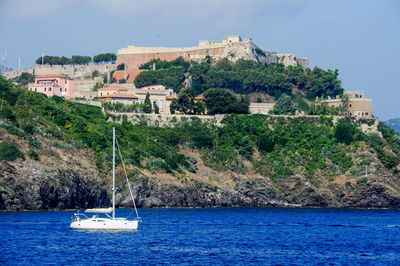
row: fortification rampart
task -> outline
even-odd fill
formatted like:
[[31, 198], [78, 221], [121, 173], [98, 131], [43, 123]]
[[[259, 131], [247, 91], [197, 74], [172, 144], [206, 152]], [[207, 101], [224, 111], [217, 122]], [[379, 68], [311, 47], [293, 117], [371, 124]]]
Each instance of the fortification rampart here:
[[33, 68], [19, 70], [7, 71], [2, 74], [8, 79], [12, 79], [20, 75], [24, 72], [36, 75], [61, 74], [66, 75], [73, 79], [84, 77], [91, 77], [93, 72], [93, 71], [97, 70], [101, 75], [107, 74], [108, 76], [111, 71], [116, 69], [116, 64], [93, 64], [89, 65], [45, 65], [37, 65]]
[[298, 58], [293, 54], [279, 54], [265, 51], [260, 47], [253, 43], [251, 39], [245, 39], [243, 42], [238, 35], [236, 40], [230, 41], [232, 39], [225, 40], [221, 43], [216, 43], [216, 41], [209, 41], [205, 40], [199, 41], [199, 46], [188, 47], [184, 48], [152, 47], [145, 47], [129, 46], [118, 51], [117, 61], [117, 65], [124, 63], [130, 69], [138, 69], [140, 65], [157, 58], [170, 61], [182, 56], [185, 60], [202, 61], [207, 55], [212, 57], [217, 60], [223, 58], [227, 58], [232, 61], [236, 61], [239, 59], [245, 59], [257, 61], [264, 63], [281, 63], [286, 66], [299, 64], [305, 67], [309, 67], [307, 58]]

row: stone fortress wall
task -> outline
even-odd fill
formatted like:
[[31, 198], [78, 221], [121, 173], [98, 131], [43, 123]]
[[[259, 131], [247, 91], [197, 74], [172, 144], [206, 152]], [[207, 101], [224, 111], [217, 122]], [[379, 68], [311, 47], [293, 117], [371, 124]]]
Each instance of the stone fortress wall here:
[[[266, 63], [281, 63], [286, 66], [299, 64], [305, 67], [309, 67], [308, 58], [298, 58], [293, 54], [280, 54], [272, 52], [267, 52], [262, 48], [253, 43], [251, 39], [244, 39], [243, 41], [239, 35], [225, 37], [221, 43], [214, 40], [200, 40], [198, 46], [182, 48], [158, 47], [142, 47], [130, 46], [119, 50], [116, 64], [65, 65], [37, 65], [33, 68], [19, 70], [7, 71], [2, 74], [8, 79], [12, 79], [20, 75], [25, 72], [35, 75], [62, 74], [69, 76], [74, 80], [74, 97], [80, 97], [88, 99], [92, 99], [97, 96], [97, 92], [91, 90], [95, 85], [102, 82], [102, 75], [107, 75], [109, 81], [111, 71], [116, 70], [116, 66], [122, 63], [126, 64], [126, 69], [133, 70], [137, 69], [140, 65], [157, 58], [170, 61], [182, 56], [186, 60], [202, 61], [208, 55], [217, 60], [227, 57], [230, 61], [236, 61], [241, 58]], [[92, 78], [92, 74], [96, 69], [99, 73], [101, 77]], [[125, 86], [134, 88], [134, 84], [123, 84]]]
[[299, 64], [306, 68], [309, 67], [308, 58], [298, 58], [293, 54], [280, 54], [272, 52], [267, 52], [262, 48], [253, 43], [251, 39], [246, 39], [242, 40], [240, 36], [234, 35], [236, 36], [229, 36], [219, 43], [213, 40], [200, 40], [198, 46], [181, 48], [157, 47], [144, 47], [130, 46], [118, 50], [117, 61], [117, 65], [125, 63], [128, 69], [138, 69], [140, 65], [157, 58], [170, 61], [182, 56], [185, 60], [191, 61], [189, 60], [199, 61], [203, 60], [206, 56], [210, 56], [217, 60], [225, 57], [232, 61], [237, 61], [239, 58], [253, 60], [265, 63], [281, 63], [286, 66]]

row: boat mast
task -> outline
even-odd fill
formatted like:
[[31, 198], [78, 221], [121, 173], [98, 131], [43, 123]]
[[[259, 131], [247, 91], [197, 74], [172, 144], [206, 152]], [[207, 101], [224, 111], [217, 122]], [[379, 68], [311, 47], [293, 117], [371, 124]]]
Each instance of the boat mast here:
[[112, 218], [115, 218], [115, 129], [113, 126], [113, 182], [112, 191], [113, 195], [112, 196], [112, 205], [113, 203], [112, 210]]

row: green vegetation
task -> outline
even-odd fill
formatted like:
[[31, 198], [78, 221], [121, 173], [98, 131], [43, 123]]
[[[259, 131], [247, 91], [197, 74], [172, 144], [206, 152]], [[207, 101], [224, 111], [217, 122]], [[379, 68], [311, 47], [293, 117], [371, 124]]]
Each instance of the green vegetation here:
[[105, 53], [103, 54], [99, 54], [94, 56], [93, 58], [93, 62], [96, 63], [110, 63], [115, 62], [117, 57], [116, 56], [114, 53]]
[[253, 61], [240, 59], [235, 64], [225, 58], [219, 61], [215, 64], [204, 62], [199, 64], [195, 64], [188, 70], [193, 79], [193, 87], [196, 95], [210, 88], [226, 88], [238, 93], [245, 94], [255, 92], [263, 92], [279, 98], [281, 94], [285, 93], [290, 95], [293, 87], [303, 91], [311, 98], [315, 98], [316, 96], [323, 97], [340, 95], [344, 92], [340, 85], [340, 81], [337, 79], [338, 75], [338, 71], [327, 70], [326, 71], [316, 67], [312, 70], [308, 69], [304, 69], [300, 66], [291, 66], [285, 67], [281, 64], [264, 64]]
[[160, 84], [158, 85], [163, 85], [167, 88], [170, 88], [177, 92], [178, 94], [183, 86], [183, 82], [185, 78], [185, 68], [181, 66], [173, 66], [166, 69], [153, 70], [143, 71], [136, 77], [134, 82], [136, 87], [142, 87], [146, 86]]
[[186, 73], [190, 66], [190, 64], [189, 62], [184, 60], [183, 57], [178, 57], [177, 59], [170, 61], [165, 61], [158, 59], [160, 58], [150, 60], [150, 61], [140, 66], [139, 65], [139, 69], [143, 69], [152, 70], [153, 68], [153, 64], [154, 64], [156, 69], [167, 69], [171, 67], [176, 66], [184, 67]]
[[35, 160], [39, 160], [39, 157], [38, 153], [33, 150], [29, 150], [28, 153], [29, 157]]
[[152, 111], [152, 105], [150, 100], [150, 96], [149, 92], [147, 92], [144, 103], [143, 108], [143, 112], [146, 113], [151, 113]]
[[278, 114], [276, 115], [287, 114], [294, 114], [296, 110], [296, 108], [295, 104], [290, 96], [286, 94], [282, 94], [280, 98], [279, 98], [271, 111], [272, 114]]
[[[243, 115], [235, 114], [227, 115], [222, 121], [221, 127], [211, 123], [205, 123], [196, 118], [188, 118], [165, 127], [147, 126], [144, 119], [142, 125], [131, 125], [124, 116], [121, 123], [107, 122], [111, 115], [101, 113], [101, 108], [67, 101], [57, 96], [50, 98], [42, 94], [20, 89], [0, 76], [0, 91], [4, 96], [0, 119], [0, 127], [17, 138], [27, 141], [32, 150], [41, 150], [41, 141], [34, 141], [40, 133], [43, 137], [54, 139], [54, 145], [65, 149], [76, 148], [90, 148], [96, 156], [96, 164], [99, 170], [111, 167], [111, 141], [112, 127], [116, 128], [119, 141], [126, 163], [157, 172], [166, 172], [176, 175], [181, 174], [184, 169], [192, 172], [196, 170], [195, 162], [182, 154], [182, 150], [197, 150], [206, 165], [214, 169], [223, 171], [232, 170], [245, 173], [250, 168], [260, 174], [270, 176], [277, 183], [294, 174], [305, 175], [312, 183], [316, 174], [321, 173], [331, 176], [339, 174], [350, 174], [355, 160], [355, 153], [360, 147], [375, 152], [385, 167], [394, 171], [399, 162], [400, 148], [400, 141], [397, 133], [381, 123], [378, 128], [384, 138], [376, 134], [363, 134], [351, 120], [342, 120], [335, 125], [330, 117], [276, 117], [261, 115]], [[241, 104], [244, 98], [232, 98], [232, 93], [225, 89], [212, 89], [205, 93], [205, 101], [212, 113], [219, 113], [223, 107], [218, 102], [229, 99], [226, 106]], [[3, 141], [0, 158], [14, 159], [24, 155], [14, 146]], [[224, 98], [214, 104], [207, 101], [207, 93], [216, 93], [212, 98]], [[34, 152], [27, 152], [30, 158], [35, 158]], [[116, 104], [112, 108], [127, 108]]]
[[22, 152], [14, 145], [10, 144], [6, 142], [0, 142], [0, 159], [6, 160], [9, 161], [13, 161], [19, 158], [25, 159], [25, 158]]
[[34, 75], [26, 72], [23, 72], [22, 74], [17, 77], [13, 79], [13, 81], [19, 84], [24, 86], [29, 85], [27, 84], [35, 81], [35, 79]]
[[100, 75], [99, 71], [98, 70], [94, 70], [92, 73], [92, 79], [96, 78], [94, 77], [99, 77]]
[[239, 100], [233, 93], [226, 89], [214, 88], [216, 89], [211, 89], [207, 90], [204, 94], [204, 101], [209, 114], [213, 115], [216, 114], [227, 114], [231, 113], [244, 114], [249, 114], [249, 99], [246, 97], [241, 97]]
[[44, 56], [42, 61], [42, 57], [37, 58], [36, 63], [36, 64], [40, 64], [57, 65], [84, 65], [88, 64], [92, 62], [92, 58], [89, 56], [81, 56], [75, 55], [70, 58], [68, 58], [64, 56], [61, 57], [57, 56], [51, 56], [48, 55]]
[[191, 90], [187, 88], [183, 90], [180, 92], [178, 99], [174, 99], [170, 105], [171, 113], [175, 113], [177, 111], [184, 114], [193, 114], [197, 115], [204, 114], [205, 112], [205, 105], [203, 102], [199, 101], [195, 101], [192, 90]]
[[125, 70], [125, 65], [123, 62], [121, 65], [120, 63], [117, 67], [117, 70]]
[[[159, 59], [154, 59], [143, 65], [139, 68], [148, 70], [141, 73], [135, 78], [135, 86], [140, 87], [159, 84], [163, 85], [167, 88], [171, 88], [178, 93], [182, 90], [186, 78], [191, 76], [191, 93], [194, 97], [205, 92], [210, 89], [226, 89], [238, 94], [247, 94], [259, 92], [268, 94], [280, 100], [280, 103], [272, 113], [279, 114], [290, 114], [295, 112], [296, 108], [300, 111], [310, 112], [313, 114], [336, 114], [339, 112], [338, 108], [328, 107], [325, 105], [312, 105], [311, 107], [298, 95], [292, 95], [293, 88], [296, 88], [309, 98], [313, 99], [317, 97], [335, 97], [344, 93], [339, 79], [338, 81], [338, 70], [323, 70], [317, 67], [313, 69], [305, 69], [301, 66], [290, 66], [286, 67], [281, 64], [265, 64], [249, 60], [241, 59], [234, 63], [225, 58], [213, 63], [210, 57], [206, 58], [202, 63], [184, 61], [181, 57], [172, 61], [163, 61]], [[178, 106], [175, 101], [173, 111], [181, 109], [193, 109], [183, 106]], [[154, 65], [156, 66], [156, 70], [152, 70]], [[244, 112], [233, 112], [236, 113], [246, 113]], [[260, 49], [260, 53], [264, 52]]]
[[102, 102], [102, 106], [105, 110], [109, 111], [124, 112], [129, 112], [127, 113], [134, 112], [136, 113], [141, 112], [145, 112], [143, 111], [144, 107], [144, 104], [138, 103], [128, 104], [126, 105], [122, 103], [116, 102], [117, 103], [112, 103], [107, 101], [103, 101], [105, 102]]

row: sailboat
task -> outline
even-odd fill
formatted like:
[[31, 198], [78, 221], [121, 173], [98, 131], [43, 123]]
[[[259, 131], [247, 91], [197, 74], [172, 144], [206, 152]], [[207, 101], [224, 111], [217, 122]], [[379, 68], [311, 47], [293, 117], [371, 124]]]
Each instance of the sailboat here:
[[89, 217], [83, 213], [75, 213], [72, 221], [70, 225], [71, 229], [98, 230], [137, 230], [140, 219], [137, 210], [128, 178], [127, 177], [126, 171], [119, 148], [118, 142], [117, 142], [119, 153], [121, 159], [127, 182], [134, 207], [137, 216], [135, 220], [129, 220], [126, 218], [119, 218], [115, 217], [115, 150], [115, 145], [116, 141], [115, 134], [115, 128], [113, 128], [113, 175], [112, 198], [112, 207], [107, 208], [103, 208], [87, 209], [84, 213], [93, 213], [93, 217]]

